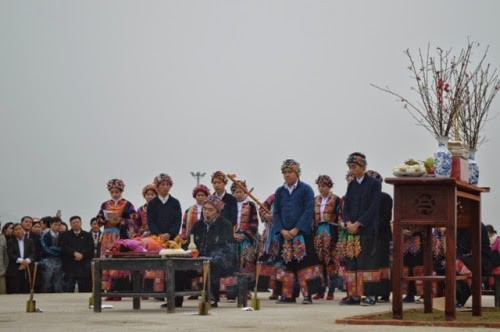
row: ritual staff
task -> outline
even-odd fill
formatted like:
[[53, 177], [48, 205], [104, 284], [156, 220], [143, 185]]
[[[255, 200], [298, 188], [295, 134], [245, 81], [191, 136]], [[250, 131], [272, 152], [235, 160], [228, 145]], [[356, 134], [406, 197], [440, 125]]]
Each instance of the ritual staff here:
[[[390, 242], [392, 239], [391, 225], [393, 201], [390, 195], [384, 192], [381, 192], [380, 201], [379, 218], [378, 235], [377, 240], [378, 246], [377, 250], [378, 254], [380, 277], [380, 298], [376, 301], [383, 303], [389, 302], [391, 287], [390, 259], [391, 255], [390, 250]], [[376, 179], [382, 184], [383, 180], [382, 176], [377, 172], [369, 169], [365, 174]]]
[[[314, 244], [317, 256], [322, 266], [322, 271], [325, 282], [325, 286], [328, 285], [327, 300], [333, 300], [334, 296], [335, 281], [337, 276], [338, 262], [336, 251], [336, 247], [338, 238], [338, 216], [340, 205], [340, 198], [331, 191], [334, 184], [329, 175], [320, 175], [316, 181], [318, 187], [319, 195], [315, 197], [314, 204]], [[313, 299], [322, 299], [325, 295], [325, 290], [313, 296]]]
[[[261, 265], [258, 287], [259, 291], [267, 291], [271, 289], [272, 293], [269, 299], [273, 300], [277, 300], [278, 296], [276, 292], [276, 273], [277, 269], [276, 265], [279, 261], [279, 234], [276, 234], [273, 230], [273, 215], [275, 195], [273, 192], [263, 203], [265, 209], [261, 207], [259, 210], [261, 221], [264, 225], [264, 229], [260, 241], [259, 255], [258, 260]], [[274, 243], [276, 248], [274, 248], [270, 245]]]
[[367, 164], [365, 154], [356, 152], [349, 155], [346, 163], [354, 179], [349, 183], [344, 200], [343, 213], [343, 217], [348, 233], [359, 237], [359, 241], [360, 251], [357, 256], [351, 258], [345, 257], [346, 270], [345, 274], [348, 296], [339, 303], [343, 304], [352, 305], [352, 304], [375, 305], [377, 296], [379, 292], [380, 277], [377, 250], [377, 240], [381, 187], [381, 183], [375, 179], [365, 174]]
[[[167, 173], [161, 173], [154, 178], [153, 182], [156, 188], [158, 195], [149, 202], [147, 208], [147, 221], [151, 235], [159, 236], [163, 242], [173, 240], [179, 233], [182, 220], [182, 212], [180, 204], [178, 200], [169, 193], [173, 184], [173, 180]], [[185, 280], [181, 280], [181, 275], [176, 272], [176, 290], [182, 288]], [[175, 296], [175, 307], [181, 307], [183, 302], [183, 296]], [[162, 271], [157, 271], [158, 279], [163, 280], [164, 277]], [[161, 306], [167, 308], [166, 303]]]
[[233, 226], [237, 225], [236, 224], [237, 218], [237, 203], [235, 198], [230, 194], [226, 192], [225, 187], [227, 183], [227, 176], [221, 171], [217, 171], [212, 174], [211, 181], [215, 192], [213, 193], [216, 195], [224, 202], [224, 208], [221, 213], [224, 218], [230, 221]]
[[[101, 242], [101, 257], [105, 257], [106, 253], [111, 249], [116, 241], [121, 238], [129, 238], [129, 229], [135, 227], [136, 212], [132, 203], [122, 197], [125, 186], [123, 180], [114, 178], [108, 181], [107, 186], [111, 199], [102, 203], [97, 216], [99, 224], [104, 226]], [[102, 286], [104, 290], [123, 290], [130, 287], [129, 277], [130, 273], [128, 271], [116, 270], [104, 270], [102, 277]], [[107, 297], [106, 300], [122, 300], [118, 297]]]
[[193, 205], [184, 212], [181, 229], [181, 235], [183, 239], [189, 239], [190, 232], [194, 223], [202, 218], [203, 203], [210, 194], [210, 190], [206, 185], [200, 184], [195, 187], [192, 192], [192, 195], [195, 200], [195, 204]]
[[297, 295], [294, 289], [294, 282], [297, 280], [303, 295], [303, 304], [312, 304], [312, 294], [320, 293], [323, 288], [323, 279], [317, 257], [314, 251], [313, 236], [314, 208], [314, 193], [311, 187], [300, 180], [301, 171], [300, 164], [292, 159], [288, 159], [283, 162], [281, 169], [285, 182], [283, 186], [279, 187], [275, 193], [274, 211], [273, 215], [274, 223], [274, 232], [280, 235], [279, 245], [282, 265], [277, 270], [277, 286], [281, 296], [277, 303], [295, 303]]
[[146, 202], [143, 206], [139, 207], [137, 214], [137, 234], [142, 237], [149, 236], [150, 234], [147, 218], [147, 212], [148, 204], [151, 200], [157, 196], [157, 190], [155, 184], [147, 184], [142, 190], [142, 195]]
[[237, 267], [232, 224], [222, 216], [221, 212], [224, 206], [224, 202], [215, 194], [209, 195], [203, 204], [203, 219], [198, 220], [193, 226], [191, 230], [200, 256], [211, 258], [210, 265], [211, 305], [213, 308], [218, 306], [220, 291], [220, 278], [234, 273]]
[[23, 228], [20, 223], [13, 224], [13, 236], [7, 241], [7, 250], [9, 262], [6, 272], [7, 282], [7, 294], [29, 293], [30, 287], [29, 282], [30, 278], [28, 275], [29, 271], [28, 266], [35, 262], [35, 246], [32, 240], [24, 237], [25, 233]]

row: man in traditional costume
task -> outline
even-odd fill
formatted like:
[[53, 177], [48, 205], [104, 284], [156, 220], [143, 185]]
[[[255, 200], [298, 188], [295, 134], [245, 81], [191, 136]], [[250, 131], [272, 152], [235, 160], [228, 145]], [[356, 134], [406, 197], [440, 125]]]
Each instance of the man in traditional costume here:
[[228, 276], [233, 274], [237, 268], [236, 256], [236, 252], [234, 244], [233, 227], [231, 223], [222, 216], [221, 212], [224, 207], [224, 202], [215, 194], [211, 194], [205, 201], [203, 205], [203, 219], [198, 220], [193, 226], [191, 231], [200, 256], [211, 257], [210, 265], [211, 303], [212, 308], [218, 306], [220, 290], [220, 278], [224, 276]]
[[226, 219], [230, 221], [233, 226], [235, 226], [237, 221], [237, 203], [235, 198], [230, 194], [226, 192], [225, 187], [227, 183], [227, 176], [221, 171], [217, 171], [212, 174], [211, 181], [215, 192], [213, 193], [216, 195], [224, 202], [224, 208], [221, 212], [222, 216]]
[[[319, 195], [315, 197], [314, 206], [314, 244], [317, 255], [322, 267], [323, 276], [326, 281], [324, 286], [328, 285], [327, 300], [333, 300], [338, 267], [339, 261], [336, 252], [336, 248], [338, 237], [338, 216], [340, 205], [340, 198], [331, 191], [334, 184], [329, 175], [320, 175], [316, 181], [318, 187]], [[312, 298], [316, 300], [324, 298], [325, 290], [317, 294]]]
[[[158, 195], [149, 202], [147, 208], [147, 220], [149, 228], [151, 234], [159, 236], [163, 242], [173, 240], [179, 233], [182, 220], [182, 211], [179, 201], [170, 194], [170, 190], [173, 184], [172, 178], [168, 174], [162, 173], [153, 179]], [[177, 270], [176, 273], [176, 289], [179, 289], [183, 287], [183, 282], [182, 277]], [[182, 296], [175, 296], [175, 306], [178, 307], [182, 306], [183, 298]], [[157, 276], [159, 280], [163, 280], [164, 277], [162, 271], [155, 271], [159, 274]], [[161, 307], [166, 308], [168, 304], [164, 303]]]
[[375, 179], [365, 175], [367, 162], [364, 154], [357, 152], [350, 154], [346, 162], [354, 179], [349, 183], [344, 200], [343, 217], [348, 233], [359, 238], [360, 253], [352, 258], [345, 257], [346, 270], [345, 274], [348, 296], [339, 303], [343, 304], [352, 305], [352, 304], [375, 305], [377, 296], [380, 290], [380, 275], [377, 251], [377, 242], [379, 213], [381, 189], [381, 183]]
[[311, 295], [320, 292], [323, 288], [323, 280], [321, 270], [314, 250], [313, 237], [314, 207], [314, 192], [310, 186], [299, 180], [301, 172], [300, 164], [292, 159], [288, 159], [283, 162], [281, 169], [285, 182], [283, 186], [279, 187], [275, 193], [274, 211], [273, 215], [274, 223], [274, 232], [281, 235], [279, 241], [279, 246], [281, 254], [281, 265], [277, 270], [277, 289], [281, 296], [277, 303], [295, 303], [297, 295], [294, 289], [294, 282], [297, 280], [303, 295], [303, 304], [313, 304]]
[[[379, 219], [378, 236], [377, 240], [378, 246], [378, 250], [377, 248], [380, 270], [380, 298], [377, 302], [385, 303], [389, 302], [391, 287], [390, 259], [391, 255], [390, 250], [390, 243], [392, 240], [392, 235], [391, 226], [393, 201], [390, 195], [384, 192], [381, 192], [380, 200]], [[383, 180], [382, 176], [377, 172], [369, 169], [365, 174], [376, 179], [382, 184]]]

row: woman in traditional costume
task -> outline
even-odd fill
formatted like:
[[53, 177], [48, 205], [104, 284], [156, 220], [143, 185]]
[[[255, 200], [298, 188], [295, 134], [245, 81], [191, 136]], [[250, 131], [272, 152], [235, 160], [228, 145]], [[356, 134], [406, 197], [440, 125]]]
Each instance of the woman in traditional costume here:
[[[105, 257], [107, 251], [111, 249], [116, 241], [121, 238], [128, 239], [129, 228], [134, 229], [136, 224], [136, 212], [132, 203], [121, 197], [125, 187], [124, 182], [120, 179], [110, 179], [107, 184], [107, 188], [111, 196], [110, 200], [106, 201], [102, 204], [97, 216], [99, 223], [104, 226], [101, 247], [101, 257]], [[113, 270], [104, 270], [102, 278], [102, 285], [103, 289], [108, 291], [125, 289], [130, 287], [129, 271]], [[113, 298], [109, 297], [105, 300], [122, 300], [118, 297]]]
[[137, 234], [142, 237], [146, 237], [150, 235], [147, 219], [147, 208], [148, 204], [151, 200], [157, 196], [157, 192], [155, 184], [148, 184], [143, 188], [142, 193], [143, 197], [146, 201], [146, 203], [138, 209], [137, 214], [137, 227], [138, 229]]
[[192, 195], [196, 203], [189, 208], [184, 212], [180, 235], [185, 240], [189, 238], [190, 232], [194, 223], [202, 218], [203, 203], [210, 194], [210, 190], [206, 185], [201, 184], [196, 186], [192, 191]]
[[221, 213], [223, 217], [231, 222], [234, 227], [236, 225], [237, 215], [237, 203], [235, 198], [230, 194], [226, 192], [225, 187], [228, 180], [226, 175], [221, 171], [217, 171], [212, 174], [211, 180], [214, 190], [214, 194], [220, 199], [224, 202], [224, 207]]
[[[333, 300], [334, 296], [335, 283], [337, 275], [338, 263], [336, 248], [338, 237], [338, 214], [340, 206], [340, 198], [331, 191], [334, 184], [329, 175], [320, 175], [316, 181], [318, 187], [319, 195], [315, 197], [314, 204], [314, 245], [318, 259], [321, 263], [323, 271], [323, 276], [325, 280], [325, 289], [328, 284], [327, 300]], [[324, 298], [325, 294], [324, 291], [317, 294], [312, 298], [316, 300]]]

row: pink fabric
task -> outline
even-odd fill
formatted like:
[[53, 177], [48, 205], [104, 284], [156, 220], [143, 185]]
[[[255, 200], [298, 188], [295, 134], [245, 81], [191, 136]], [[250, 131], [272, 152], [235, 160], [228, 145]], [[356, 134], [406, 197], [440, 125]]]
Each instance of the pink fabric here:
[[500, 255], [500, 236], [497, 236], [497, 237], [494, 243], [490, 245], [492, 251], [497, 251]]

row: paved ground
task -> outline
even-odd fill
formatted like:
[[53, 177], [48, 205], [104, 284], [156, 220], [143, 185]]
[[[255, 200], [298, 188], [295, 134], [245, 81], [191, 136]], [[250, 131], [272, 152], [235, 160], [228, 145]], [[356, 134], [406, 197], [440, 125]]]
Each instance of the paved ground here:
[[[132, 308], [132, 299], [126, 299], [120, 302], [102, 302], [114, 305], [114, 309], [106, 309], [101, 313], [94, 313], [88, 306], [89, 294], [36, 294], [35, 300], [44, 313], [26, 313], [26, 305], [27, 295], [0, 295], [0, 331], [152, 331], [162, 330], [173, 331], [285, 331], [325, 331], [334, 329], [340, 331], [387, 331], [391, 330], [414, 331], [436, 331], [436, 328], [425, 327], [411, 328], [384, 326], [372, 326], [338, 325], [334, 323], [336, 319], [364, 313], [390, 311], [390, 304], [378, 304], [374, 307], [346, 306], [339, 305], [338, 300], [343, 294], [338, 292], [334, 301], [317, 301], [312, 305], [293, 304], [289, 305], [279, 305], [267, 299], [268, 294], [260, 292], [261, 304], [261, 311], [243, 311], [233, 303], [228, 303], [223, 299], [219, 308], [212, 309], [209, 316], [198, 316], [197, 301], [184, 301], [184, 308], [178, 308], [175, 314], [167, 314], [165, 309], [160, 309], [161, 302], [150, 300], [141, 302], [142, 309], [136, 312]], [[483, 297], [483, 306], [493, 306], [493, 297]], [[460, 331], [491, 331], [491, 329], [460, 329]], [[407, 308], [420, 306], [419, 305], [404, 305]], [[455, 331], [459, 329], [441, 328], [450, 331]]]

